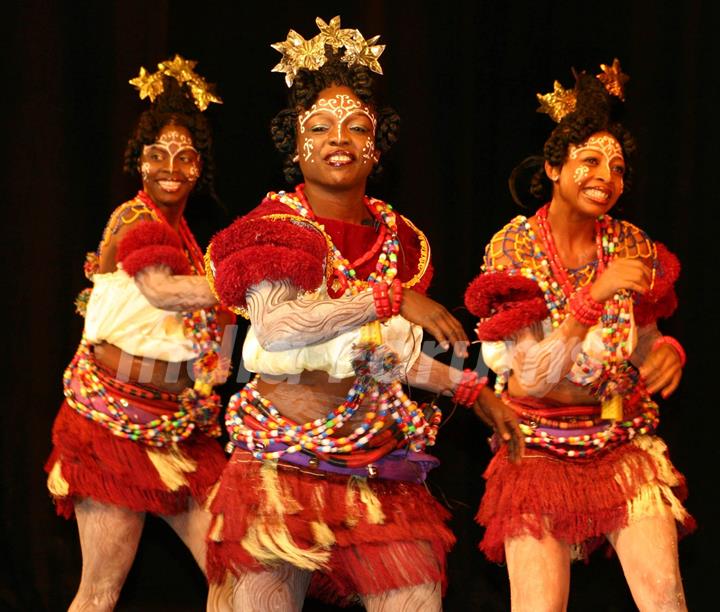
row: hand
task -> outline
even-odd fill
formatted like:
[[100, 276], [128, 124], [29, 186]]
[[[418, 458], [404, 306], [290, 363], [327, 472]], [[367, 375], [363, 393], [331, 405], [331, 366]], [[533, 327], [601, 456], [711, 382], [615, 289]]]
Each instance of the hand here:
[[509, 444], [509, 456], [511, 461], [515, 463], [519, 462], [523, 454], [524, 446], [524, 437], [518, 426], [518, 420], [512, 409], [508, 406], [490, 390], [486, 388], [481, 392], [473, 406], [473, 410], [477, 416], [497, 433], [503, 442]]
[[598, 302], [604, 302], [620, 290], [624, 289], [632, 290], [644, 295], [649, 289], [651, 280], [651, 270], [638, 259], [619, 258], [612, 261], [594, 282], [590, 290], [591, 297]]
[[447, 311], [445, 307], [431, 299], [413, 290], [404, 290], [400, 312], [400, 315], [407, 320], [420, 326], [434, 336], [444, 350], [448, 350], [452, 345], [457, 356], [463, 358], [468, 356], [467, 348], [469, 343], [466, 333], [457, 319]]
[[666, 398], [676, 390], [682, 376], [682, 370], [681, 359], [677, 352], [668, 344], [660, 344], [656, 349], [652, 351], [639, 369], [640, 374], [650, 395], [660, 391], [662, 397]]

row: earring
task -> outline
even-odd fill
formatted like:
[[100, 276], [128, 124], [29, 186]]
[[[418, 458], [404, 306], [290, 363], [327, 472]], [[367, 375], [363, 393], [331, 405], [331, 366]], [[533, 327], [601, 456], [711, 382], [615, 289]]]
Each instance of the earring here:
[[559, 180], [559, 175], [556, 175], [551, 178], [552, 182], [558, 182]]
[[299, 161], [299, 155], [297, 154], [292, 158], [292, 162], [294, 163], [298, 163]]

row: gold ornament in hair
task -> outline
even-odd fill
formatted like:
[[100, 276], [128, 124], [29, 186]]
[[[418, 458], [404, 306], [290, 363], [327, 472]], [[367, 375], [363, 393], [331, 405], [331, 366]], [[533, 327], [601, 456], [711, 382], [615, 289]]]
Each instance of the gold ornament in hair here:
[[150, 74], [144, 67], [140, 68], [139, 75], [128, 82], [137, 88], [141, 99], [150, 98], [151, 103], [164, 91], [163, 77], [167, 76], [175, 79], [181, 86], [186, 84], [189, 89], [195, 104], [200, 111], [205, 111], [210, 103], [222, 103], [221, 99], [212, 92], [212, 86], [206, 82], [204, 78], [194, 72], [197, 61], [187, 60], [176, 54], [172, 60], [167, 60], [158, 64], [158, 71]]
[[307, 41], [293, 29], [289, 30], [286, 40], [270, 45], [283, 55], [281, 61], [273, 68], [271, 72], [284, 72], [287, 86], [291, 87], [295, 77], [300, 69], [314, 71], [319, 69], [327, 62], [326, 44], [336, 51], [345, 48], [341, 60], [350, 66], [362, 65], [379, 74], [383, 74], [378, 60], [386, 46], [377, 44], [379, 35], [366, 40], [358, 29], [340, 28], [340, 16], [334, 16], [328, 24], [318, 16], [315, 21], [320, 33]]
[[[557, 124], [568, 114], [575, 110], [577, 102], [577, 93], [575, 89], [564, 89], [558, 81], [554, 81], [554, 91], [546, 94], [535, 94], [541, 106], [536, 111], [548, 114]], [[621, 69], [619, 60], [615, 58], [611, 67], [604, 64], [600, 65], [602, 72], [595, 76], [604, 86], [608, 93], [615, 96], [624, 102], [624, 85], [629, 79], [628, 75], [624, 74]]]

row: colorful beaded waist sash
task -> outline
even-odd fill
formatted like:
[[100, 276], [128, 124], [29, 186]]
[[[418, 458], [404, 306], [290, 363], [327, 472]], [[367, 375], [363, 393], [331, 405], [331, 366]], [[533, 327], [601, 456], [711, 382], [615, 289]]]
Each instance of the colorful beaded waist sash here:
[[559, 456], [570, 458], [584, 458], [631, 440], [637, 435], [653, 433], [657, 427], [659, 420], [657, 404], [636, 388], [628, 397], [623, 398], [623, 418], [619, 420], [610, 420], [601, 418], [601, 405], [571, 405], [557, 404], [532, 397], [512, 397], [505, 393], [502, 398], [518, 415], [521, 432], [525, 435], [525, 445], [532, 448], [541, 448]]
[[[281, 459], [277, 459], [278, 465], [289, 465], [308, 468], [314, 471], [340, 475], [404, 481], [419, 484], [424, 482], [430, 470], [440, 465], [440, 460], [433, 456], [423, 452], [417, 452], [406, 449], [398, 449], [362, 467], [346, 467], [308, 453], [299, 453], [283, 454]], [[239, 441], [233, 441], [234, 445], [252, 455], [247, 446]], [[287, 446], [278, 443], [273, 445], [273, 451]]]
[[103, 426], [116, 436], [158, 447], [179, 442], [188, 438], [196, 428], [216, 438], [221, 433], [217, 418], [221, 407], [215, 396], [204, 399], [199, 397], [193, 389], [188, 388], [178, 395], [117, 380], [96, 362], [89, 344], [84, 337], [73, 359], [66, 369], [63, 377], [64, 393], [68, 405], [83, 416]]

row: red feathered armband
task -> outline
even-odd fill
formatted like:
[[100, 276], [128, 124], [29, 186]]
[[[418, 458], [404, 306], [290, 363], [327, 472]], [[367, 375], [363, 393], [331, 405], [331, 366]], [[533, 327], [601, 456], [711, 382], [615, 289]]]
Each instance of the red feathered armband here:
[[480, 318], [476, 331], [478, 338], [482, 341], [494, 341], [503, 340], [513, 333], [535, 322], [541, 321], [549, 315], [542, 292], [534, 281], [518, 275], [511, 275], [506, 272], [490, 272], [481, 274], [470, 283], [465, 294], [465, 304], [469, 311]]
[[124, 271], [132, 277], [148, 266], [161, 265], [169, 266], [173, 274], [192, 274], [190, 265], [182, 247], [182, 243], [178, 235], [168, 226], [164, 223], [155, 221], [142, 221], [135, 224], [120, 241], [116, 255], [116, 261], [122, 265]]
[[652, 323], [658, 319], [671, 317], [677, 306], [677, 296], [675, 292], [674, 285], [680, 273], [681, 266], [678, 258], [661, 243], [655, 243], [657, 256], [655, 263], [655, 271], [653, 287], [647, 294], [639, 296], [634, 307], [634, 315], [636, 324], [641, 327]]
[[311, 222], [288, 215], [272, 215], [258, 218], [241, 218], [214, 236], [208, 250], [207, 258], [210, 265], [206, 266], [209, 282], [220, 302], [240, 314], [245, 315], [246, 295], [248, 288], [263, 281], [289, 280], [293, 285], [305, 291], [310, 291], [319, 287], [325, 279], [328, 251], [327, 242], [323, 235]]

